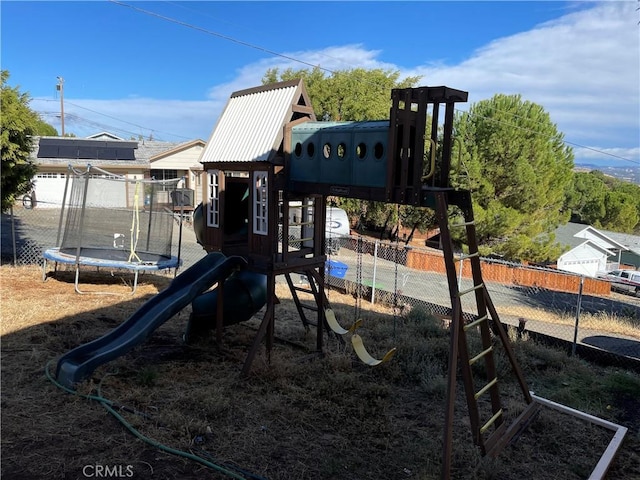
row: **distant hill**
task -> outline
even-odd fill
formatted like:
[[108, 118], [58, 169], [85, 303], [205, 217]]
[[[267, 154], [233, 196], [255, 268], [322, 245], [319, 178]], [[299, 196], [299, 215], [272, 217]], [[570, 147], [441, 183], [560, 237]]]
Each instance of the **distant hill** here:
[[592, 164], [576, 164], [574, 168], [575, 171], [588, 172], [588, 171], [597, 170], [612, 177], [632, 183], [640, 185], [640, 167], [605, 166]]

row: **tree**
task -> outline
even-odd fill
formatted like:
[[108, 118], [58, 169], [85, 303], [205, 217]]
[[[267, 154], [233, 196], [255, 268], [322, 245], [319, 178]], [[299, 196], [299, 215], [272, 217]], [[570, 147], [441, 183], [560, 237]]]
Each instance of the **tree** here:
[[[398, 71], [379, 69], [368, 70], [360, 68], [335, 71], [328, 75], [318, 67], [312, 69], [288, 70], [280, 72], [277, 68], [268, 70], [263, 77], [263, 84], [302, 78], [304, 82], [317, 118], [324, 121], [362, 121], [388, 119], [391, 104], [390, 93], [393, 88], [406, 88], [415, 86], [420, 79], [418, 76], [401, 79]], [[344, 209], [357, 226], [364, 224], [369, 227], [383, 227], [387, 218], [391, 217], [394, 227], [397, 222], [396, 206], [377, 202], [368, 202], [352, 199], [334, 198], [335, 203]]]
[[481, 101], [471, 106], [468, 112], [457, 117], [455, 122], [456, 142], [454, 156], [460, 155], [462, 177], [453, 177], [452, 182], [456, 187], [472, 189], [478, 241], [484, 253], [497, 253], [514, 260], [544, 261], [552, 258], [560, 251], [553, 245], [554, 239], [550, 234], [558, 225], [568, 221], [570, 212], [564, 208], [566, 193], [572, 178], [573, 154], [572, 149], [564, 144], [563, 137], [542, 107], [529, 101], [523, 101], [520, 95], [507, 95], [499, 94], [488, 100]]
[[573, 181], [567, 195], [567, 205], [571, 210], [571, 220], [575, 222], [587, 224], [599, 227], [601, 219], [605, 217], [606, 211], [605, 200], [608, 189], [601, 176], [592, 172], [576, 172], [573, 177]]
[[613, 231], [630, 233], [640, 228], [640, 186], [608, 176], [596, 170], [589, 172], [578, 172], [574, 174], [573, 182], [567, 196], [567, 206], [571, 211], [571, 217], [573, 221]]
[[39, 118], [36, 125], [35, 132], [36, 136], [58, 136], [57, 130], [51, 125], [45, 122]]
[[406, 88], [416, 85], [420, 77], [410, 77], [400, 80], [400, 73], [397, 71], [378, 69], [367, 70], [362, 68], [334, 71], [328, 77], [324, 71], [316, 67], [312, 70], [306, 69], [296, 70], [290, 69], [280, 72], [277, 68], [269, 69], [263, 77], [263, 84], [302, 78], [312, 103], [317, 118], [326, 121], [359, 121], [389, 119], [390, 93], [393, 88]]
[[17, 196], [27, 193], [33, 188], [31, 180], [37, 170], [37, 166], [31, 161], [30, 156], [35, 136], [41, 123], [40, 116], [29, 107], [29, 96], [25, 93], [21, 93], [17, 87], [11, 87], [6, 84], [10, 74], [4, 70], [0, 73], [1, 87], [0, 108], [2, 112], [0, 119], [0, 134], [1, 156], [1, 208], [3, 212], [9, 209]]
[[639, 219], [637, 208], [637, 199], [626, 193], [618, 191], [611, 191], [607, 193], [605, 200], [606, 212], [606, 220], [602, 225], [602, 227], [609, 230], [613, 230], [630, 234], [638, 223]]

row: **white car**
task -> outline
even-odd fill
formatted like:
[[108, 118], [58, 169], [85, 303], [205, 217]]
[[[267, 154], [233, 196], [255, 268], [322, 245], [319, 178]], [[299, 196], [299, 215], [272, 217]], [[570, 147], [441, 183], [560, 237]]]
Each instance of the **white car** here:
[[634, 294], [640, 298], [640, 271], [628, 270], [616, 270], [602, 274], [597, 276], [599, 278], [610, 281], [612, 289]]

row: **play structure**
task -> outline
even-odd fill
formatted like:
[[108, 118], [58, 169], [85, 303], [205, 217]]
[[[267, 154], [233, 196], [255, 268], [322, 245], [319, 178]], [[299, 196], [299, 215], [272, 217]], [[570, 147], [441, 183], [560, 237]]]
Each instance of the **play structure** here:
[[[188, 342], [215, 331], [216, 342], [222, 342], [224, 325], [242, 321], [262, 311], [262, 319], [241, 371], [247, 375], [263, 341], [269, 351], [274, 341], [277, 276], [284, 276], [303, 324], [316, 326], [316, 350], [322, 353], [325, 333], [350, 335], [354, 350], [364, 363], [374, 366], [389, 360], [395, 351], [391, 350], [380, 360], [369, 355], [359, 334], [360, 322], [344, 328], [336, 317], [325, 292], [325, 276], [336, 272], [341, 265], [327, 261], [327, 195], [431, 208], [436, 212], [451, 302], [447, 390], [443, 448], [443, 478], [449, 478], [456, 385], [459, 371], [463, 382], [473, 440], [483, 454], [495, 456], [522, 430], [544, 403], [530, 392], [505, 331], [483, 280], [470, 191], [453, 188], [449, 179], [458, 172], [452, 163], [454, 114], [456, 103], [467, 101], [467, 92], [443, 86], [393, 89], [389, 121], [353, 122], [318, 122], [301, 79], [253, 88], [232, 94], [201, 156], [204, 171], [203, 204], [194, 211], [194, 227], [198, 241], [210, 254], [173, 280], [169, 288], [152, 299], [116, 330], [61, 357], [57, 367], [57, 380], [68, 387], [88, 376], [96, 367], [123, 354], [141, 342], [160, 325], [191, 302], [192, 312], [185, 336]], [[499, 348], [511, 370], [522, 392], [522, 409], [517, 418], [510, 418], [502, 405], [496, 357]], [[473, 287], [460, 291], [457, 276], [457, 262], [468, 260], [472, 269]], [[460, 230], [469, 251], [464, 256], [455, 252], [451, 231]], [[475, 300], [475, 312], [462, 312], [462, 298], [468, 295]], [[297, 295], [300, 290], [312, 295], [315, 305], [304, 305]], [[303, 288], [291, 279], [293, 275], [308, 278], [309, 288]], [[480, 338], [481, 349], [473, 351], [471, 337]], [[315, 322], [306, 318], [305, 308], [315, 313]], [[78, 259], [83, 249], [77, 246], [75, 252]]]
[[181, 179], [161, 181], [123, 177], [90, 165], [81, 171], [69, 165], [59, 222], [56, 247], [43, 251], [43, 281], [47, 276], [47, 262], [54, 262], [54, 273], [58, 263], [75, 265], [75, 288], [78, 293], [84, 293], [78, 288], [81, 265], [108, 269], [122, 269], [134, 272], [132, 294], [136, 290], [139, 272], [179, 268], [180, 262], [180, 243], [177, 256], [172, 256], [172, 250], [176, 189]]

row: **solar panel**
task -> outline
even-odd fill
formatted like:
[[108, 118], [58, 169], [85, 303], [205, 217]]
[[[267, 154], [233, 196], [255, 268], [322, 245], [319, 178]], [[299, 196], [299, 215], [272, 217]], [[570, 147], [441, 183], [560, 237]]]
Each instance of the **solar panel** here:
[[57, 152], [58, 150], [57, 146], [53, 145], [44, 145], [40, 144], [38, 151], [37, 158], [57, 158]]
[[72, 138], [54, 138], [49, 137], [40, 139], [37, 158], [85, 159], [110, 160], [135, 160], [135, 150], [138, 146], [137, 142], [133, 141], [110, 141]]

